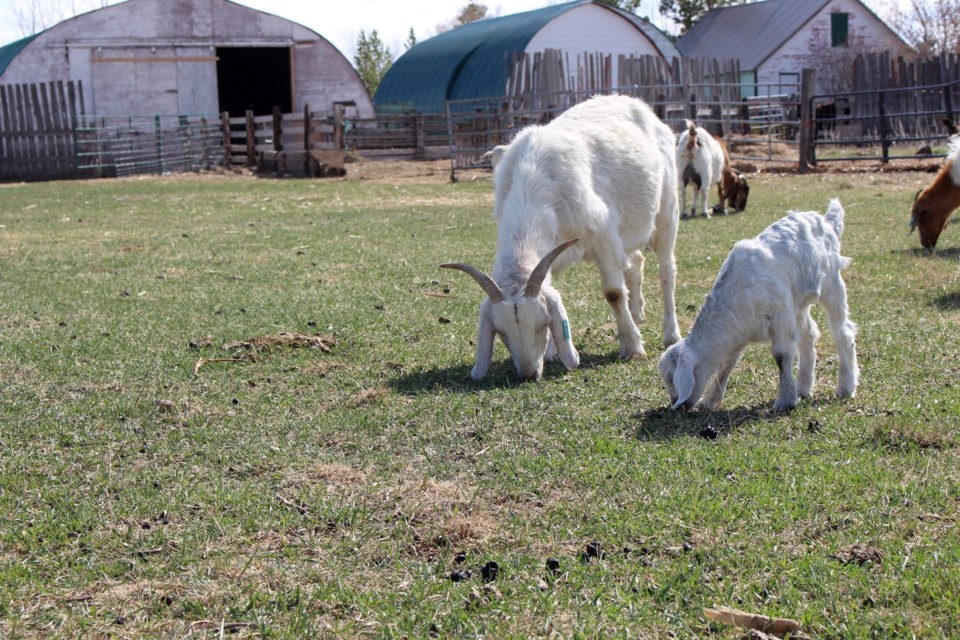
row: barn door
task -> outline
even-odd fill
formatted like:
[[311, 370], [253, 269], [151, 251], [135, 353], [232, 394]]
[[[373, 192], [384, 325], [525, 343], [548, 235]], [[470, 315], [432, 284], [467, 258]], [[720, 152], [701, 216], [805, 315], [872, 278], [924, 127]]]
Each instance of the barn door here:
[[251, 109], [255, 115], [270, 115], [274, 106], [279, 106], [284, 114], [292, 112], [292, 85], [291, 56], [289, 47], [219, 47], [217, 51], [217, 80], [220, 111], [227, 111], [233, 116], [239, 116]]

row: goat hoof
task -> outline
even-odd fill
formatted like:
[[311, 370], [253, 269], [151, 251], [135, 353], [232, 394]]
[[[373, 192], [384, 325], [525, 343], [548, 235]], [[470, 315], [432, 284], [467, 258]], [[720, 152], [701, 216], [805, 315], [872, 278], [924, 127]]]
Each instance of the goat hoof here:
[[774, 410], [779, 413], [788, 413], [795, 409], [797, 405], [797, 401], [787, 401], [785, 402], [777, 401], [774, 406]]
[[646, 357], [645, 349], [641, 346], [639, 346], [631, 349], [629, 348], [621, 348], [620, 353], [620, 357], [625, 360], [641, 359]]

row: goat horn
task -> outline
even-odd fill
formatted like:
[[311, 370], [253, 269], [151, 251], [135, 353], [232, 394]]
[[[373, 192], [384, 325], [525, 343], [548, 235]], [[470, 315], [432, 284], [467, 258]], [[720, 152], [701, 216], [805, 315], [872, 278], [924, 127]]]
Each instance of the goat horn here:
[[443, 268], [459, 270], [466, 273], [475, 279], [475, 280], [486, 293], [492, 302], [501, 302], [504, 297], [499, 287], [495, 281], [483, 272], [471, 265], [460, 263], [444, 263], [439, 266]]
[[555, 259], [566, 249], [579, 241], [579, 238], [574, 238], [558, 245], [542, 258], [531, 274], [524, 291], [524, 295], [528, 297], [535, 297], [539, 295], [542, 284], [546, 276], [549, 272]]

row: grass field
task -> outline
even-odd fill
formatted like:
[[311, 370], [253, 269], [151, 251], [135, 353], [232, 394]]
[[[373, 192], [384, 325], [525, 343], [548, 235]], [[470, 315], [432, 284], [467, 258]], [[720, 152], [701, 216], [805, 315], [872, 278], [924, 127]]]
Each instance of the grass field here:
[[772, 412], [777, 370], [766, 347], [752, 346], [734, 372], [721, 411], [672, 412], [656, 371], [662, 314], [654, 255], [647, 260], [647, 360], [620, 362], [613, 323], [592, 265], [576, 265], [558, 280], [582, 364], [574, 373], [549, 364], [541, 382], [521, 385], [501, 344], [482, 383], [469, 381], [481, 289], [466, 275], [436, 267], [453, 259], [490, 267], [495, 247], [490, 181], [262, 180], [249, 177], [193, 176], [0, 186], [0, 638], [97, 637], [367, 637], [384, 638], [529, 637], [740, 638], [744, 633], [708, 620], [703, 609], [720, 605], [796, 620], [807, 638], [957, 637], [960, 618], [960, 231], [948, 228], [935, 255], [924, 254], [907, 231], [909, 202], [931, 173], [870, 172], [862, 174], [756, 175], [745, 214], [681, 222], [678, 244], [678, 314], [685, 335], [732, 242], [755, 234], [789, 209], [819, 209], [838, 195], [847, 209], [844, 253], [855, 260], [845, 273], [863, 375], [856, 399], [835, 401], [836, 353], [822, 315], [816, 395], [786, 416]]

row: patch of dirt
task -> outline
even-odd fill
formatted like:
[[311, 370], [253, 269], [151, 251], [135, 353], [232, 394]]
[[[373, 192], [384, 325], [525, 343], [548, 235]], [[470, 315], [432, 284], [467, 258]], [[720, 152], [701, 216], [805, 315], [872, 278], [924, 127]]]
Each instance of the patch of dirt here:
[[835, 553], [831, 557], [845, 564], [852, 564], [863, 565], [869, 562], [877, 565], [883, 559], [883, 552], [881, 549], [860, 543], [856, 543]]

